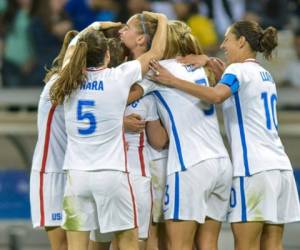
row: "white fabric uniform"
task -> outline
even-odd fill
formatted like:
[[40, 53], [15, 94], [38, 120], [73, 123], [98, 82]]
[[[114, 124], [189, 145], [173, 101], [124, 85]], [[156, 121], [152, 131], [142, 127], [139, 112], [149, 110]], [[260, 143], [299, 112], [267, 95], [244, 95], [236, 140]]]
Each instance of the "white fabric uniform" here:
[[[138, 229], [138, 236], [140, 240], [147, 239], [148, 237], [149, 226], [150, 224], [152, 203], [151, 198], [151, 180], [149, 177], [145, 177], [136, 175], [130, 175], [132, 182], [133, 190], [134, 190], [137, 208], [138, 217], [137, 218], [137, 222], [139, 226]], [[113, 240], [114, 234], [112, 233], [102, 233], [98, 230], [93, 230], [90, 235], [90, 239], [94, 241], [101, 242], [109, 242]], [[120, 208], [116, 207], [109, 207], [110, 211], [115, 211], [115, 215], [117, 213], [123, 214], [123, 211], [119, 212]], [[115, 218], [111, 218], [113, 222], [121, 220]], [[101, 220], [103, 218], [98, 218]]]
[[116, 68], [96, 69], [87, 71], [87, 79], [78, 90], [74, 91], [64, 104], [68, 142], [64, 165], [64, 169], [83, 170], [87, 171], [104, 169], [113, 170], [126, 171], [123, 135], [122, 131], [123, 125], [123, 117], [126, 106], [127, 99], [131, 85], [141, 79], [141, 66], [139, 61], [135, 60], [121, 65]]
[[55, 81], [56, 77], [55, 74], [45, 86], [40, 96], [38, 108], [37, 126], [38, 130], [38, 137], [33, 157], [32, 166], [32, 170], [42, 172], [48, 173], [50, 172], [63, 173], [62, 165], [64, 161], [67, 139], [63, 106], [56, 106], [52, 105], [50, 98], [49, 92], [51, 87]]
[[150, 146], [148, 146], [147, 149], [149, 151], [150, 161], [150, 168], [152, 184], [152, 197], [153, 201], [152, 214], [152, 219], [154, 223], [164, 222], [163, 213], [163, 204], [165, 193], [165, 187], [167, 175], [166, 176], [167, 168], [168, 150], [164, 150], [158, 151], [154, 149]]
[[[169, 134], [169, 147], [167, 171], [168, 178], [173, 175], [179, 178], [191, 172], [195, 166], [200, 166], [198, 171], [205, 171], [205, 163], [209, 168], [211, 165], [209, 159], [228, 158], [228, 154], [223, 143], [219, 128], [214, 106], [205, 104], [198, 99], [177, 89], [165, 87], [154, 83], [145, 78], [141, 84], [145, 93], [152, 92], [156, 96], [159, 114], [163, 123]], [[178, 186], [175, 182], [170, 181], [166, 187], [170, 189], [175, 198], [180, 191], [182, 197], [186, 197], [189, 203], [187, 207], [184, 202], [179, 203], [177, 201], [172, 204], [173, 208], [168, 211], [174, 210], [176, 212], [165, 214], [167, 219], [194, 220], [202, 222], [201, 218], [209, 210], [203, 206], [196, 213], [192, 213], [192, 207], [191, 203], [197, 202], [198, 198], [203, 198], [205, 193], [193, 192], [194, 196], [199, 196], [196, 198], [191, 195], [188, 182], [183, 181], [179, 191], [177, 190]], [[175, 59], [160, 61], [160, 63], [179, 78], [200, 84], [208, 85], [208, 80], [203, 68], [196, 69], [177, 63]], [[217, 176], [205, 175], [206, 182], [213, 184], [216, 180]], [[202, 188], [200, 192], [207, 192], [208, 189], [213, 194], [215, 185], [208, 188]], [[199, 182], [199, 175], [191, 175], [194, 183]], [[229, 174], [232, 170], [230, 165], [226, 165]], [[227, 185], [227, 189], [230, 190], [231, 183], [223, 182]], [[229, 190], [228, 192], [228, 203], [229, 201]], [[186, 215], [190, 215], [189, 219]]]
[[126, 230], [128, 229], [137, 227], [137, 217], [132, 185], [127, 172], [103, 170], [97, 171], [90, 171], [70, 170], [67, 175], [67, 179], [66, 188], [63, 206], [64, 212], [62, 227], [67, 230], [76, 231], [90, 231], [98, 229], [103, 233]]
[[38, 137], [33, 157], [30, 181], [30, 194], [31, 216], [34, 227], [53, 226], [60, 226], [62, 219], [62, 203], [65, 184], [65, 175], [63, 172], [63, 164], [67, 141], [67, 137], [66, 133], [63, 106], [55, 106], [51, 104], [49, 92], [56, 78], [55, 74], [45, 86], [40, 96], [38, 108]]
[[[145, 148], [147, 144], [147, 140], [146, 135], [144, 130], [142, 133], [138, 134], [139, 133], [127, 132], [125, 134], [125, 138], [127, 143], [129, 147], [127, 152], [128, 158], [128, 171], [134, 175], [150, 177], [149, 164], [149, 157], [148, 152]], [[147, 95], [140, 99], [127, 106], [125, 112], [125, 116], [127, 116], [134, 113], [140, 115], [142, 120], [146, 121], [152, 121], [159, 120], [155, 99], [152, 95]]]
[[233, 166], [234, 166], [234, 176], [248, 176], [266, 170], [278, 169], [287, 170], [291, 170], [291, 164], [285, 152], [277, 131], [278, 124], [276, 114], [277, 93], [275, 84], [270, 73], [252, 59], [242, 63], [231, 64], [225, 71], [220, 82], [231, 87], [232, 96], [224, 102], [223, 109], [226, 133], [231, 146]]
[[[299, 204], [297, 205], [293, 202], [289, 202], [290, 199], [297, 203], [298, 199], [294, 178], [292, 174], [292, 168], [288, 157], [285, 152], [277, 131], [278, 124], [276, 114], [276, 108], [277, 96], [275, 83], [270, 73], [261, 66], [253, 59], [249, 59], [244, 62], [231, 64], [225, 71], [220, 82], [231, 88], [232, 96], [224, 102], [223, 109], [226, 131], [231, 147], [234, 172], [234, 180], [233, 189], [239, 202], [237, 206], [232, 206], [229, 217], [230, 221], [234, 222], [243, 221], [265, 221], [275, 223], [283, 223], [300, 220], [300, 213]], [[290, 214], [284, 215], [285, 211], [289, 211]], [[283, 170], [273, 172], [273, 170]]]
[[[66, 173], [44, 173], [36, 171], [32, 171], [30, 178], [30, 201], [31, 217], [32, 223], [34, 228], [39, 227], [54, 227], [61, 226], [62, 222], [63, 212], [63, 201], [66, 179]], [[43, 189], [38, 188], [42, 184]]]
[[233, 187], [231, 190], [230, 207], [228, 215], [228, 222], [253, 221], [264, 221], [270, 224], [283, 224], [291, 222], [300, 221], [300, 205], [293, 172], [288, 170], [269, 170], [260, 172], [249, 177], [234, 177], [233, 183]]
[[[202, 161], [215, 158], [228, 157], [228, 154], [223, 143], [219, 128], [214, 106], [210, 105], [208, 106], [196, 98], [179, 90], [155, 84], [146, 78], [140, 84], [143, 88], [145, 93], [153, 92], [157, 101], [158, 111], [162, 121], [169, 134], [169, 146], [167, 175], [184, 170], [197, 165]], [[175, 59], [161, 61], [160, 63], [176, 76], [182, 79], [200, 84], [208, 84], [208, 80], [203, 67], [195, 70], [181, 64], [177, 63]]]
[[[128, 95], [131, 85], [141, 79], [141, 66], [139, 61], [135, 60], [111, 69], [88, 69], [87, 79], [64, 103], [68, 141], [64, 169], [69, 170], [70, 176], [74, 175], [74, 180], [68, 180], [64, 198], [64, 212], [66, 216], [63, 226], [69, 230], [93, 230], [99, 228], [102, 233], [129, 229], [137, 226], [137, 219], [135, 199], [129, 177], [125, 185], [126, 175], [128, 175], [126, 150], [124, 145], [123, 120]], [[91, 212], [84, 214], [81, 210], [87, 206], [94, 207]], [[101, 187], [96, 185], [104, 174], [109, 181], [103, 181]], [[74, 225], [74, 218], [80, 219], [81, 223]], [[90, 180], [82, 182], [85, 178], [79, 178], [80, 174]], [[71, 204], [71, 210], [68, 202], [73, 200], [78, 201]], [[122, 187], [113, 190], [113, 185]], [[83, 204], [85, 199], [89, 201], [87, 205]], [[109, 208], [102, 210], [99, 205]], [[84, 200], [79, 196], [84, 195]], [[110, 204], [106, 205], [108, 199]], [[101, 193], [106, 192], [106, 196]], [[120, 216], [116, 216], [120, 212]]]
[[190, 220], [196, 221], [199, 223], [205, 223], [205, 218], [208, 217], [218, 221], [225, 221], [229, 204], [230, 188], [232, 184], [232, 167], [229, 158], [218, 158], [216, 159], [209, 159], [200, 163], [196, 166], [187, 170], [168, 175], [164, 201], [164, 219], [167, 220], [171, 219]]
[[[152, 202], [151, 191], [151, 177], [149, 169], [149, 160], [148, 151], [146, 150], [147, 144], [147, 139], [146, 135], [145, 130], [141, 134], [136, 133], [126, 132], [125, 135], [126, 143], [127, 141], [129, 147], [127, 152], [128, 158], [128, 171], [132, 174], [133, 187], [135, 191], [137, 207], [138, 211], [139, 237], [140, 239], [144, 239], [148, 238], [148, 232], [150, 223], [151, 215]], [[151, 95], [147, 95], [140, 99], [127, 106], [125, 113], [125, 117], [133, 113], [140, 115], [142, 120], [147, 121], [154, 121], [160, 119], [157, 113], [157, 109], [154, 97]]]

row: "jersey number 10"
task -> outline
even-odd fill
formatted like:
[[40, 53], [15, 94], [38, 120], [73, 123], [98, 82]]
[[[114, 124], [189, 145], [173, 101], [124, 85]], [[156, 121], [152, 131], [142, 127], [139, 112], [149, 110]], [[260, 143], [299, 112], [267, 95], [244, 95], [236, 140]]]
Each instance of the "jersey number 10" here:
[[[261, 95], [261, 99], [263, 100], [265, 112], [266, 118], [266, 125], [269, 130], [273, 129], [272, 128], [272, 122], [277, 131], [278, 125], [277, 116], [276, 112], [276, 108], [277, 98], [276, 94], [273, 94], [269, 97], [267, 92], [263, 92]], [[271, 113], [270, 110], [270, 106], [271, 108]]]

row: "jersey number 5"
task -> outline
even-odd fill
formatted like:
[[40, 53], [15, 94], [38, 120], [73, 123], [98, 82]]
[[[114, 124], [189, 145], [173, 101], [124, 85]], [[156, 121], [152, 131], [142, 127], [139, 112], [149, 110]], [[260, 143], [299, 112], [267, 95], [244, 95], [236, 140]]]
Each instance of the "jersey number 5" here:
[[83, 128], [78, 128], [78, 130], [79, 134], [84, 135], [88, 135], [94, 133], [96, 129], [96, 118], [92, 112], [88, 111], [84, 111], [84, 108], [93, 107], [95, 106], [95, 102], [92, 100], [80, 100], [78, 101], [77, 112], [77, 120], [80, 121], [86, 120], [89, 124], [89, 127]]
[[[266, 125], [269, 130], [273, 129], [272, 128], [271, 119], [272, 116], [273, 125], [277, 130], [278, 126], [276, 110], [277, 97], [276, 94], [272, 94], [270, 97], [270, 101], [269, 102], [269, 97], [267, 92], [263, 92], [261, 95], [261, 99], [263, 100], [265, 110], [266, 120]], [[270, 106], [271, 108], [271, 113], [270, 110]]]

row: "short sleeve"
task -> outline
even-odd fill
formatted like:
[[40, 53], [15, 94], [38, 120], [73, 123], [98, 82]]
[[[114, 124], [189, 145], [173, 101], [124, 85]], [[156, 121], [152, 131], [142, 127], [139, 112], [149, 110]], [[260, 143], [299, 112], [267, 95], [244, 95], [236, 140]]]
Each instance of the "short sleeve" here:
[[146, 76], [141, 82], [138, 82], [138, 86], [139, 85], [143, 88], [143, 92], [145, 96], [146, 95], [155, 90], [156, 90], [156, 84], [152, 81], [148, 79], [147, 78]]
[[237, 64], [232, 64], [226, 68], [219, 83], [227, 85], [229, 87], [230, 87], [232, 94], [233, 94], [237, 93], [240, 87], [240, 68], [239, 70]]
[[151, 94], [149, 94], [144, 97], [147, 105], [146, 107], [147, 109], [147, 114], [146, 121], [154, 121], [159, 119], [159, 114], [158, 116], [156, 101], [153, 95]]
[[121, 80], [128, 82], [130, 86], [137, 82], [142, 80], [142, 76], [141, 65], [139, 61], [138, 60], [134, 60], [122, 64], [115, 69], [119, 70], [123, 79]]

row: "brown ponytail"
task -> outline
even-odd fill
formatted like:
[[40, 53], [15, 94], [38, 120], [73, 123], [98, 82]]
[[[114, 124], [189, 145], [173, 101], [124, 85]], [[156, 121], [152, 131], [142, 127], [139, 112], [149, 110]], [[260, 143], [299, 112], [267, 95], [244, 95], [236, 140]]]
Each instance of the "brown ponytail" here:
[[272, 51], [276, 48], [278, 44], [277, 35], [277, 30], [273, 27], [269, 27], [265, 30], [262, 29], [260, 25], [256, 22], [252, 21], [239, 21], [234, 23], [231, 27], [230, 31], [238, 38], [242, 37], [241, 36], [245, 37], [246, 41], [248, 42], [250, 46], [253, 51], [263, 53], [264, 57], [268, 60], [271, 59], [272, 55]]
[[53, 85], [50, 90], [50, 97], [53, 104], [62, 104], [66, 97], [70, 96], [72, 92], [78, 88], [86, 79], [86, 67], [98, 67], [103, 65], [106, 52], [108, 48], [107, 40], [104, 35], [102, 31], [98, 31], [92, 30], [85, 33], [79, 38], [71, 57], [69, 61], [66, 65], [60, 72], [59, 77]]
[[63, 44], [59, 53], [57, 57], [53, 60], [52, 65], [50, 69], [46, 69], [47, 72], [45, 77], [43, 81], [44, 81], [46, 84], [53, 75], [58, 73], [62, 66], [64, 57], [69, 44], [74, 37], [78, 34], [78, 31], [74, 30], [70, 30], [72, 31], [67, 32], [64, 38]]
[[274, 27], [268, 27], [268, 28], [264, 30], [262, 36], [260, 40], [260, 49], [261, 47], [260, 53], [261, 51], [266, 59], [271, 59], [272, 57], [272, 51], [276, 48], [278, 44], [277, 31]]
[[50, 96], [52, 103], [57, 105], [63, 103], [66, 96], [70, 96], [73, 90], [77, 89], [85, 79], [86, 77], [84, 70], [86, 68], [86, 64], [87, 46], [86, 42], [81, 41], [76, 44], [75, 49], [69, 63], [60, 71], [60, 76], [53, 85], [50, 90]]

